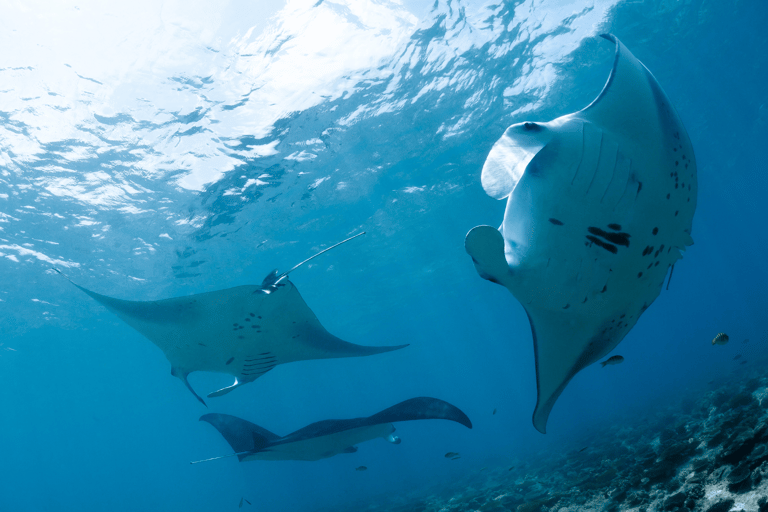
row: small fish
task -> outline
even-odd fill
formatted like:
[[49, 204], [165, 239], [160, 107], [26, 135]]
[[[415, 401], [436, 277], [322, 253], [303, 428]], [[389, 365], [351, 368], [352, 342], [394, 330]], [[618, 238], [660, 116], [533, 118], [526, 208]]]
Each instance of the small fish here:
[[747, 362], [748, 361], [744, 360], [739, 364], [747, 364]]
[[483, 467], [478, 471], [481, 472], [482, 472], [486, 470], [487, 468], [488, 467]]
[[586, 450], [589, 447], [585, 447], [581, 449], [576, 453], [580, 453]]
[[745, 339], [744, 338], [743, 343], [747, 344], [745, 343], [749, 343], [749, 339]]
[[251, 503], [247, 500], [245, 498], [241, 498], [240, 502], [239, 503], [239, 507], [237, 508], [242, 508], [244, 500], [248, 505], [251, 505]]
[[452, 458], [450, 459], [453, 460], [457, 460], [461, 458], [462, 457], [458, 455]]
[[726, 344], [729, 340], [729, 336], [727, 334], [723, 333], [718, 333], [712, 341], [712, 345], [722, 345]]
[[448, 452], [445, 454], [445, 458], [451, 458], [455, 457], [459, 455], [459, 453], [455, 452]]
[[737, 355], [733, 357], [733, 360], [737, 360], [741, 358], [742, 356], [741, 354], [737, 354]]
[[602, 367], [604, 367], [607, 365], [614, 365], [622, 363], [624, 359], [621, 355], [617, 355], [611, 357], [605, 361], [601, 362]]
[[492, 414], [495, 415], [497, 411], [496, 407], [495, 409], [494, 407]]
[[512, 471], [515, 467], [516, 466], [511, 466], [508, 470], [508, 471]]
[[360, 466], [355, 469], [357, 471], [366, 471], [368, 468], [365, 466]]

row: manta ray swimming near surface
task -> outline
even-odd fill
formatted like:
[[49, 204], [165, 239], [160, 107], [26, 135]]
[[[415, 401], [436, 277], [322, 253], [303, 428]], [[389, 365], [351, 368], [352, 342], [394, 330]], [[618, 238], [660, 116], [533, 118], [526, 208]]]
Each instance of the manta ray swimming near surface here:
[[214, 425], [236, 453], [193, 462], [192, 464], [236, 456], [240, 461], [265, 460], [295, 460], [314, 461], [344, 453], [353, 453], [357, 451], [356, 444], [380, 437], [394, 444], [400, 444], [400, 438], [394, 435], [395, 428], [393, 422], [414, 420], [441, 419], [457, 422], [471, 429], [471, 421], [460, 409], [442, 400], [426, 397], [420, 397], [404, 401], [369, 417], [341, 420], [326, 420], [313, 423], [283, 437], [277, 435], [259, 426], [234, 416], [223, 414], [205, 414], [199, 419]]
[[358, 345], [346, 342], [332, 335], [324, 328], [288, 278], [288, 274], [313, 258], [364, 233], [364, 231], [312, 256], [282, 274], [275, 270], [268, 274], [261, 285], [248, 285], [188, 296], [155, 301], [131, 301], [118, 299], [99, 294], [72, 283], [151, 341], [163, 351], [171, 364], [171, 374], [179, 378], [200, 402], [205, 403], [190, 386], [186, 376], [195, 371], [207, 371], [225, 373], [235, 376], [234, 384], [209, 394], [208, 397], [221, 396], [262, 376], [277, 365], [302, 360], [366, 356], [401, 349], [408, 345], [382, 347]]
[[538, 396], [533, 418], [534, 427], [544, 434], [552, 407], [570, 380], [582, 369], [604, 357], [617, 346], [659, 294], [668, 271], [692, 242], [691, 231], [697, 196], [696, 164], [691, 142], [681, 120], [653, 75], [614, 35], [601, 36], [615, 44], [615, 58], [608, 81], [597, 98], [583, 110], [544, 123], [528, 122], [511, 125], [491, 149], [482, 171], [482, 187], [493, 198], [507, 201], [503, 222], [498, 230], [490, 226], [476, 226], [466, 236], [465, 247], [481, 277], [507, 287], [523, 306], [530, 321], [534, 341]]

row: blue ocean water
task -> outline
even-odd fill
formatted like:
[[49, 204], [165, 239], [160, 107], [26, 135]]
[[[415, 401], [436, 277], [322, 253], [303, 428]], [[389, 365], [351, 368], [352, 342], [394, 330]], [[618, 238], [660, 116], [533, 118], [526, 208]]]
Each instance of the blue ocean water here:
[[[442, 488], [483, 469], [535, 461], [544, 454], [570, 451], [609, 425], [640, 429], [651, 412], [764, 368], [768, 357], [766, 246], [768, 106], [768, 8], [764, 2], [527, 0], [514, 2], [323, 0], [264, 3], [61, 3], [43, 8], [30, 3], [0, 5], [0, 253], [0, 510], [234, 510], [244, 496], [255, 510], [353, 510]], [[699, 194], [690, 247], [676, 266], [671, 283], [614, 352], [626, 358], [621, 366], [590, 366], [575, 377], [556, 404], [544, 436], [530, 425], [537, 394], [533, 348], [526, 312], [507, 290], [479, 278], [463, 247], [464, 234], [478, 224], [499, 225], [505, 204], [484, 194], [479, 173], [492, 145], [512, 122], [543, 121], [583, 108], [599, 93], [611, 68], [614, 47], [597, 35], [614, 33], [654, 73], [684, 121], [697, 155]], [[370, 357], [303, 361], [279, 366], [260, 379], [202, 406], [170, 372], [169, 363], [158, 348], [50, 269], [56, 266], [78, 283], [99, 293], [130, 300], [153, 300], [258, 283], [275, 267], [282, 271], [360, 230], [367, 234], [310, 262], [290, 277], [326, 329], [345, 340], [364, 345], [411, 344], [403, 350]], [[458, 406], [473, 420], [473, 430], [439, 420], [397, 423], [398, 447], [379, 439], [360, 444], [358, 452], [313, 462], [238, 462], [232, 458], [192, 466], [190, 461], [232, 453], [224, 438], [198, 418], [207, 411], [236, 415], [283, 435], [318, 420], [367, 416], [415, 395], [437, 397]], [[226, 374], [193, 373], [189, 382], [200, 394], [232, 383]], [[730, 334], [729, 345], [711, 346], [718, 331]], [[448, 451], [461, 453], [459, 461], [444, 458]]]

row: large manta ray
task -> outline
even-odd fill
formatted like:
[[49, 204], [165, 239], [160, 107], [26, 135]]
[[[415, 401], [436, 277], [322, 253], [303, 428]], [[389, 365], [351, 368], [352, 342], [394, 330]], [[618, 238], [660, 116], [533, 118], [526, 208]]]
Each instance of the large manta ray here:
[[465, 247], [481, 277], [507, 287], [525, 308], [531, 324], [535, 349], [538, 397], [532, 423], [543, 434], [554, 403], [575, 374], [612, 351], [660, 293], [667, 271], [693, 241], [690, 235], [697, 194], [696, 163], [690, 139], [676, 111], [650, 71], [613, 35], [601, 36], [615, 44], [615, 61], [607, 82], [599, 96], [586, 109], [543, 123], [527, 122], [511, 125], [491, 149], [482, 171], [482, 186], [491, 197], [508, 200], [501, 228], [477, 226], [466, 235]]
[[364, 233], [360, 233], [312, 256], [280, 275], [276, 269], [266, 277], [260, 286], [248, 285], [188, 296], [148, 302], [122, 300], [99, 294], [72, 283], [150, 340], [162, 350], [171, 364], [171, 374], [181, 379], [196, 398], [205, 404], [190, 386], [187, 377], [192, 371], [207, 371], [225, 373], [235, 376], [234, 384], [209, 394], [208, 397], [220, 396], [257, 379], [277, 365], [301, 360], [366, 356], [404, 348], [408, 345], [384, 347], [361, 346], [343, 341], [326, 331], [286, 275], [311, 259]]
[[219, 431], [236, 453], [195, 462], [204, 462], [236, 455], [240, 461], [263, 460], [297, 460], [314, 461], [343, 453], [352, 453], [357, 451], [355, 444], [381, 437], [395, 444], [400, 444], [400, 438], [393, 435], [395, 428], [391, 422], [415, 420], [440, 419], [455, 421], [471, 429], [472, 425], [468, 417], [458, 408], [442, 400], [426, 397], [420, 397], [407, 400], [368, 417], [342, 420], [324, 420], [309, 425], [283, 437], [277, 435], [259, 426], [234, 416], [223, 414], [205, 414], [199, 420], [210, 423]]

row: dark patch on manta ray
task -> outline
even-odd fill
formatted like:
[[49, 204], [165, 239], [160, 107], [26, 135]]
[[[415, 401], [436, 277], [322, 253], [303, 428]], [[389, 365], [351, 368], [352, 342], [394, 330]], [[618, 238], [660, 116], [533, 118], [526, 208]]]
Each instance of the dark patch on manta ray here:
[[589, 241], [610, 252], [617, 255], [617, 248], [615, 245], [609, 244], [591, 235], [587, 235], [586, 237]]
[[591, 234], [602, 237], [609, 242], [616, 245], [620, 245], [624, 246], [629, 247], [629, 242], [630, 234], [621, 232], [619, 233], [613, 233], [607, 232], [599, 228], [595, 227], [589, 227], [588, 230]]
[[560, 220], [552, 218], [549, 218], [548, 221], [555, 225], [561, 226], [564, 224]]

